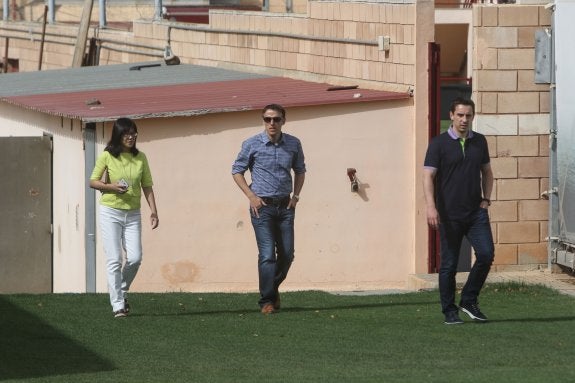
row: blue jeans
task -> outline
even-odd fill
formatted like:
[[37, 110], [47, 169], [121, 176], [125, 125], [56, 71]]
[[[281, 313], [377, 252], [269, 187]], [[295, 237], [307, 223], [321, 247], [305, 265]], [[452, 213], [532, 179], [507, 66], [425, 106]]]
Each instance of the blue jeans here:
[[294, 227], [295, 209], [271, 205], [263, 206], [259, 209], [259, 218], [255, 216], [251, 212], [251, 219], [255, 234], [259, 253], [258, 258], [259, 287], [260, 293], [259, 306], [269, 303], [274, 303], [277, 298], [279, 286], [287, 276], [290, 267], [294, 258]]
[[442, 221], [439, 228], [440, 234], [441, 260], [439, 274], [439, 285], [442, 313], [459, 310], [454, 303], [456, 286], [456, 274], [461, 244], [465, 235], [475, 251], [476, 259], [461, 294], [460, 304], [475, 304], [487, 277], [494, 258], [494, 246], [490, 223], [487, 209], [479, 208], [464, 221]]

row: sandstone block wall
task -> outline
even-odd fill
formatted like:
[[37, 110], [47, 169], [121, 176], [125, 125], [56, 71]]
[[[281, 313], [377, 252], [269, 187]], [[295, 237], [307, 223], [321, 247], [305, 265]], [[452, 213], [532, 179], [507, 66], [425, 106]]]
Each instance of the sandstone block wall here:
[[[420, 49], [416, 48], [416, 9], [425, 7], [416, 3], [400, 3], [392, 0], [372, 2], [309, 1], [306, 14], [262, 12], [244, 12], [224, 10], [211, 10], [209, 25], [175, 23], [144, 18], [134, 20], [131, 30], [119, 30], [112, 27], [103, 29], [90, 28], [90, 36], [102, 39], [100, 65], [161, 59], [164, 46], [170, 44], [174, 53], [185, 63], [234, 66], [240, 69], [317, 81], [348, 85], [352, 82], [365, 87], [405, 92], [415, 87], [417, 55], [426, 55], [426, 41], [422, 41]], [[10, 37], [9, 56], [20, 59], [20, 71], [37, 70], [41, 31], [39, 23], [5, 23], [0, 21], [0, 49], [6, 42], [1, 37]], [[70, 66], [78, 31], [78, 24], [56, 23], [47, 26], [42, 69], [66, 68]], [[389, 37], [390, 50], [381, 50], [378, 43], [381, 36]], [[423, 10], [431, 17], [433, 9]], [[93, 10], [92, 19], [97, 19], [97, 11]]]
[[549, 106], [549, 85], [534, 83], [535, 51], [535, 31], [551, 26], [551, 12], [538, 5], [485, 5], [475, 7], [473, 13], [474, 54], [473, 59], [473, 97], [476, 102], [476, 114], [475, 129], [488, 136], [493, 171], [496, 180], [492, 197], [491, 218], [496, 249], [495, 270], [518, 269], [528, 269], [547, 264], [547, 250], [548, 204], [540, 195], [548, 186], [548, 134], [550, 125]]

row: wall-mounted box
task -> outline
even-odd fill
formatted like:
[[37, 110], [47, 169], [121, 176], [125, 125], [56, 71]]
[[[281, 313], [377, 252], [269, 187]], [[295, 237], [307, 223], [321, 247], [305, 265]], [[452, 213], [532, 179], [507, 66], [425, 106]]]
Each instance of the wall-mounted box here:
[[378, 36], [378, 49], [381, 51], [386, 51], [386, 52], [390, 50], [390, 37], [388, 36]]

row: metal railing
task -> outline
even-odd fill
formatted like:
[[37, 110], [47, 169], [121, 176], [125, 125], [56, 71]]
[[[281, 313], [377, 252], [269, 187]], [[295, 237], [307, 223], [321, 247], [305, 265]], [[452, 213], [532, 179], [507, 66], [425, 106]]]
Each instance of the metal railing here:
[[436, 0], [435, 3], [436, 8], [471, 8], [473, 4], [508, 4], [515, 3], [515, 0]]

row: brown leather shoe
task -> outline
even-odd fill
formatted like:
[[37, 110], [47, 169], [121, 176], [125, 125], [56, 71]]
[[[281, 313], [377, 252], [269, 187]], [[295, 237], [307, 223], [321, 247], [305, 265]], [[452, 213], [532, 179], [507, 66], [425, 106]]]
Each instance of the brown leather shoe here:
[[273, 304], [273, 306], [275, 310], [279, 310], [281, 307], [281, 302], [279, 293], [277, 293], [276, 298], [276, 299]]
[[265, 303], [261, 309], [261, 313], [265, 315], [273, 314], [275, 312], [274, 305], [271, 303], [267, 303], [266, 305]]

